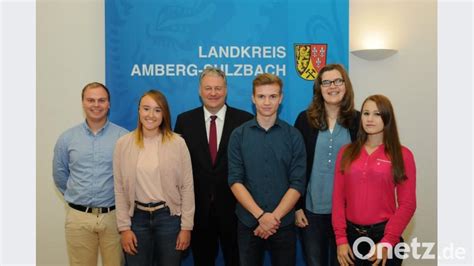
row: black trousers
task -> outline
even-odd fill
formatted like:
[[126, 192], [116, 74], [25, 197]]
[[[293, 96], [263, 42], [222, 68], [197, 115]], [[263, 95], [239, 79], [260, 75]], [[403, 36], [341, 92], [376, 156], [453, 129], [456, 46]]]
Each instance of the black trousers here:
[[211, 206], [209, 216], [209, 223], [206, 225], [201, 225], [193, 227], [191, 242], [191, 247], [193, 255], [194, 265], [199, 266], [214, 266], [216, 258], [217, 258], [220, 244], [224, 260], [226, 266], [239, 266], [239, 260], [237, 240], [237, 219], [233, 213], [234, 218], [230, 224], [229, 221], [229, 217], [222, 218], [217, 212], [214, 206]]
[[280, 227], [277, 232], [265, 240], [253, 234], [256, 226], [252, 228], [248, 227], [239, 221], [238, 224], [238, 238], [241, 266], [264, 266], [264, 259], [265, 251], [269, 251], [270, 258], [272, 266], [296, 266], [296, 229], [294, 224], [291, 224]]
[[[355, 258], [356, 258], [354, 262], [356, 266], [367, 266], [372, 265], [372, 262], [366, 259], [362, 259], [357, 257], [354, 249], [354, 243], [358, 238], [363, 237], [369, 237], [376, 245], [383, 238], [385, 229], [386, 222], [378, 224], [366, 226], [362, 226], [354, 224], [348, 221], [346, 230], [349, 243], [353, 251]], [[369, 253], [371, 246], [366, 242], [361, 242], [357, 247], [358, 252], [363, 256]], [[389, 266], [398, 266], [402, 264], [402, 259], [398, 258], [392, 252], [393, 256], [392, 259], [388, 259], [386, 265]], [[400, 238], [400, 242], [404, 242], [403, 238]], [[393, 251], [394, 246], [391, 250]]]

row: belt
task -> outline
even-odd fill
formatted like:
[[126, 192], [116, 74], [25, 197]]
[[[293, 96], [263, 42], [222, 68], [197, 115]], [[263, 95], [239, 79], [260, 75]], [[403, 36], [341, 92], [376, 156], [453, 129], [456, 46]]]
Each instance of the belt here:
[[369, 232], [373, 230], [383, 230], [388, 221], [385, 221], [378, 223], [370, 225], [359, 225], [351, 222], [347, 220], [347, 224], [351, 226], [353, 228], [361, 235], [368, 235]]
[[80, 211], [88, 213], [98, 214], [107, 213], [112, 211], [115, 209], [115, 205], [110, 207], [90, 207], [79, 205], [74, 204], [72, 203], [68, 203], [69, 206], [74, 209]]
[[167, 207], [166, 202], [162, 201], [155, 203], [142, 203], [138, 201], [135, 201], [135, 205], [137, 209], [145, 211], [151, 212]]

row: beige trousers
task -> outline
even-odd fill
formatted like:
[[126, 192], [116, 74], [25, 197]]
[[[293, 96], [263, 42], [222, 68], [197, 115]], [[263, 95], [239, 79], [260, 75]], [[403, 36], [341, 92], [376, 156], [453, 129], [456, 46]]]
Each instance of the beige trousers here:
[[65, 226], [65, 232], [70, 266], [97, 266], [99, 248], [102, 259], [102, 266], [118, 266], [123, 265], [123, 254], [120, 239], [120, 235], [117, 229], [115, 210], [111, 212], [103, 214], [95, 214], [82, 212], [68, 207]]

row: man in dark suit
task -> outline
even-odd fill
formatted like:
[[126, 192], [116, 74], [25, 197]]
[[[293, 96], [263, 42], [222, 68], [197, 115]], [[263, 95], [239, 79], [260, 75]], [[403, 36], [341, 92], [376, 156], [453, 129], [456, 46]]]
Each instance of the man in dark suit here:
[[223, 253], [224, 260], [226, 266], [239, 265], [237, 242], [237, 224], [235, 212], [236, 201], [227, 183], [228, 168], [227, 157], [227, 147], [230, 134], [235, 128], [254, 117], [250, 113], [225, 105], [227, 93], [227, 83], [224, 71], [216, 68], [205, 68], [200, 77], [199, 94], [204, 105], [178, 115], [175, 127], [175, 132], [181, 134], [185, 140], [191, 155], [193, 169], [195, 200], [196, 206], [194, 228], [192, 232], [191, 245], [195, 266], [210, 266], [215, 265], [215, 260], [218, 254], [219, 242]]

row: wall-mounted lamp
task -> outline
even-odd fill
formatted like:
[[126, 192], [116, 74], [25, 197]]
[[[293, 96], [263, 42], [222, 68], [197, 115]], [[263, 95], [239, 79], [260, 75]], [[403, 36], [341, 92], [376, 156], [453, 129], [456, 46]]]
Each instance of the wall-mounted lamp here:
[[392, 36], [390, 31], [385, 30], [382, 28], [378, 28], [372, 27], [370, 28], [360, 28], [351, 35], [351, 53], [356, 56], [363, 59], [372, 61], [377, 60], [381, 60], [389, 57], [393, 55], [399, 51], [393, 48], [398, 46], [396, 42], [396, 38]]
[[362, 58], [362, 59], [374, 61], [375, 60], [381, 60], [389, 57], [395, 54], [399, 50], [391, 49], [359, 49], [357, 50], [352, 50], [351, 53], [358, 57]]

